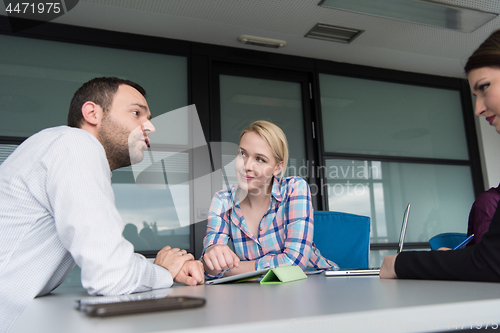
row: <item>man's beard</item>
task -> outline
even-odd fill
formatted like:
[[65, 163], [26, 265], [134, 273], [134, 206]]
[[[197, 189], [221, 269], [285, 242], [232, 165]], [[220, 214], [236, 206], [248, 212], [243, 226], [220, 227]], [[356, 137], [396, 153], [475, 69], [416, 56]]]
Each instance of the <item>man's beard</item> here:
[[[111, 171], [123, 167], [129, 166], [134, 163], [138, 163], [143, 159], [143, 155], [142, 151], [135, 152], [136, 149], [132, 151], [133, 159], [132, 161], [129, 149], [129, 136], [131, 132], [126, 128], [112, 120], [105, 114], [102, 120], [102, 125], [98, 133], [98, 139], [104, 147]], [[133, 143], [138, 144], [135, 139], [131, 144], [133, 148]]]

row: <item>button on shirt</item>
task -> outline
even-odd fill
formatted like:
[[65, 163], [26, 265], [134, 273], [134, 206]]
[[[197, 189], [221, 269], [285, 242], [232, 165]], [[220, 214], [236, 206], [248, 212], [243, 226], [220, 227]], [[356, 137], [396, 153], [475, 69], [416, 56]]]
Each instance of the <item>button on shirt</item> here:
[[81, 269], [82, 286], [92, 295], [116, 295], [172, 286], [172, 277], [167, 270], [152, 263], [142, 256], [134, 253], [133, 245], [122, 237], [124, 224], [115, 206], [109, 166], [104, 149], [98, 140], [86, 130], [63, 126], [44, 130], [27, 139], [0, 166], [0, 332], [6, 332], [33, 297], [47, 294], [59, 285], [76, 263]]
[[213, 198], [208, 217], [207, 233], [204, 240], [204, 250], [214, 244], [228, 244], [228, 239], [232, 240], [236, 255], [242, 260], [256, 260], [255, 270], [283, 266], [297, 265], [304, 270], [308, 267], [320, 269], [327, 268], [338, 268], [335, 263], [323, 257], [313, 243], [313, 209], [309, 187], [306, 181], [299, 177], [284, 178], [281, 183], [274, 177], [269, 209], [260, 222], [257, 236], [253, 235], [247, 226], [241, 210], [237, 193], [239, 189], [236, 185], [227, 190], [217, 192]]

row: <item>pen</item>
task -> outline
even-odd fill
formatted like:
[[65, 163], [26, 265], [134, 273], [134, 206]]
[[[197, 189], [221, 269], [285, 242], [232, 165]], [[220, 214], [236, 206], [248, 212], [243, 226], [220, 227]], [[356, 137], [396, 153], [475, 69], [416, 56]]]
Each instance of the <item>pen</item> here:
[[475, 234], [472, 234], [463, 241], [458, 245], [454, 248], [452, 249], [454, 250], [458, 249], [465, 245], [470, 241], [473, 239], [474, 235]]

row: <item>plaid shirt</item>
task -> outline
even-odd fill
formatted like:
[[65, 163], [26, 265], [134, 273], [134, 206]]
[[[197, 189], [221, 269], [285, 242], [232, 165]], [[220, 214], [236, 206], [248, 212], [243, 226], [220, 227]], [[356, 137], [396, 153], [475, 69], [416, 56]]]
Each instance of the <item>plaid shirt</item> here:
[[234, 185], [230, 189], [217, 192], [213, 198], [208, 216], [207, 234], [204, 239], [204, 251], [210, 246], [216, 244], [228, 244], [229, 238], [233, 241], [234, 251], [241, 261], [256, 260], [255, 270], [283, 266], [297, 265], [303, 269], [307, 267], [320, 269], [327, 268], [334, 268], [338, 269], [335, 263], [323, 257], [313, 243], [313, 210], [309, 186], [306, 181], [298, 177], [283, 178], [280, 184], [275, 177], [274, 180], [269, 209], [260, 222], [258, 236], [254, 236], [246, 225], [239, 203], [237, 194], [238, 186]]

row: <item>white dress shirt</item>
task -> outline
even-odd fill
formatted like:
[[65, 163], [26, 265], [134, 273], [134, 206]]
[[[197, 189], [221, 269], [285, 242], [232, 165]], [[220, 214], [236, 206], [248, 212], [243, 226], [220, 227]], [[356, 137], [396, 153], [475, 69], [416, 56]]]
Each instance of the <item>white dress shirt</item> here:
[[134, 253], [133, 245], [122, 236], [124, 224], [116, 208], [111, 183], [111, 174], [104, 149], [98, 140], [86, 130], [61, 126], [44, 130], [32, 136], [17, 148], [0, 166], [0, 332], [6, 332], [33, 297], [48, 294], [61, 283], [76, 263], [81, 269], [82, 286], [92, 295], [118, 295], [172, 286], [172, 277], [167, 270]]

